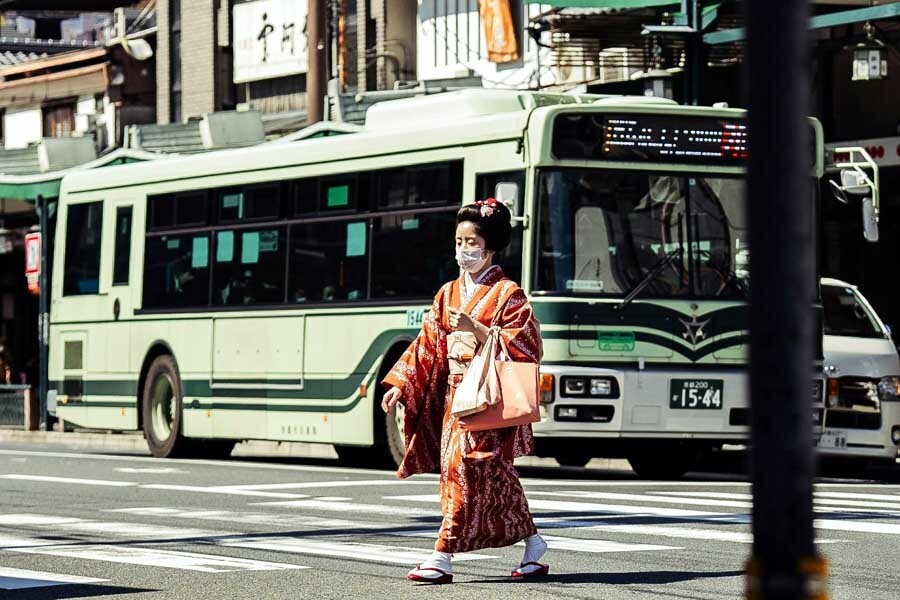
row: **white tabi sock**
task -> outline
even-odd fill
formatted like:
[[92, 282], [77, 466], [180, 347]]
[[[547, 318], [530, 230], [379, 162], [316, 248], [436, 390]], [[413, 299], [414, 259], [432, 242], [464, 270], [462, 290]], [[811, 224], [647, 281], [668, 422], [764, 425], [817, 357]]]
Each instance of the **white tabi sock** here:
[[[547, 550], [547, 544], [540, 535], [535, 534], [525, 539], [525, 549], [522, 561], [522, 564], [533, 562], [539, 562]], [[522, 569], [522, 571], [527, 573], [535, 570], [539, 567], [530, 566]]]
[[[440, 569], [447, 573], [452, 573], [452, 568], [451, 564], [452, 554], [442, 552], [434, 551], [430, 557], [419, 566], [422, 568], [432, 567]], [[432, 572], [425, 575], [427, 576], [432, 576], [437, 575]]]

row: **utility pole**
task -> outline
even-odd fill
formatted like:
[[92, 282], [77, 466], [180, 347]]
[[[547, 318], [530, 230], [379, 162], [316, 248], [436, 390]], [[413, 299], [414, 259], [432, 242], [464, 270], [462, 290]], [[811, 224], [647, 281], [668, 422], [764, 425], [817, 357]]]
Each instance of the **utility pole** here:
[[810, 128], [806, 119], [809, 103], [807, 22], [809, 15], [808, 0], [755, 0], [746, 3], [749, 81], [749, 169], [747, 194], [750, 220], [751, 276], [751, 469], [753, 485], [753, 548], [747, 571], [747, 598], [754, 600], [825, 600], [825, 565], [814, 547], [812, 488], [814, 473], [811, 390], [815, 327], [814, 208], [810, 177]]
[[306, 83], [308, 123], [312, 124], [324, 120], [324, 99], [326, 95], [327, 75], [325, 71], [325, 60], [327, 45], [325, 19], [325, 0], [308, 0], [307, 37], [309, 46], [308, 51], [308, 67]]

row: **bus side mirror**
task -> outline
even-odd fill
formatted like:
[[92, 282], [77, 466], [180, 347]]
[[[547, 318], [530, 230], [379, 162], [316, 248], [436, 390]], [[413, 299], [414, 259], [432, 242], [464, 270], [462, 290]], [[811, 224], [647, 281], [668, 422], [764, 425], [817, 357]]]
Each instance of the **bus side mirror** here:
[[864, 233], [864, 238], [869, 242], [879, 242], [879, 229], [873, 201], [871, 197], [866, 197], [862, 199], [862, 218]]
[[523, 213], [523, 204], [518, 184], [514, 182], [498, 182], [495, 187], [495, 197], [497, 201], [502, 203], [509, 208], [512, 218], [513, 226], [517, 223], [523, 223], [527, 226], [527, 218]]
[[863, 174], [855, 170], [845, 169], [840, 172], [841, 182], [841, 186], [844, 192], [853, 195], [864, 195], [870, 193], [871, 187], [863, 175]]

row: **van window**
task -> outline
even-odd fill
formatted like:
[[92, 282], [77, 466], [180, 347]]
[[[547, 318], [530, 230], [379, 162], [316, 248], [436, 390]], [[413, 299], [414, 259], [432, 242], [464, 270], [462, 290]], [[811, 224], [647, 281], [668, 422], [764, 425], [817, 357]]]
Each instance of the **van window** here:
[[878, 326], [872, 314], [860, 301], [853, 289], [848, 287], [829, 285], [822, 285], [822, 296], [824, 311], [824, 335], [870, 338], [887, 338]]
[[93, 202], [69, 206], [67, 216], [65, 258], [65, 269], [63, 287], [63, 295], [74, 295], [95, 294], [99, 292], [99, 285], [103, 208], [103, 202]]

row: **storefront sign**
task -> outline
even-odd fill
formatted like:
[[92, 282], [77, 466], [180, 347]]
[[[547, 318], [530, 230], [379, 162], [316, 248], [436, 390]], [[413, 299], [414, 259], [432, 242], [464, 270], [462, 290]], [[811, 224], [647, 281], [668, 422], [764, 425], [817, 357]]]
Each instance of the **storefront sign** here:
[[826, 144], [826, 164], [831, 164], [838, 162], [846, 161], [849, 157], [834, 153], [834, 148], [847, 147], [863, 147], [875, 162], [881, 167], [889, 167], [900, 166], [900, 137], [889, 137], [887, 138], [876, 138], [850, 141]]
[[240, 83], [303, 73], [308, 69], [307, 2], [292, 0], [258, 0], [253, 2], [236, 4], [233, 9], [234, 45], [234, 83]]
[[41, 233], [28, 233], [25, 237], [25, 273], [29, 292], [35, 295], [39, 294], [39, 283], [41, 268]]

